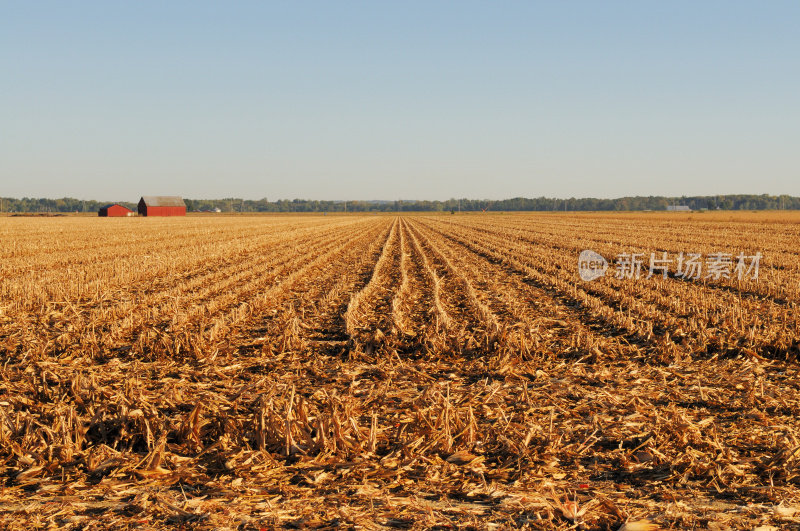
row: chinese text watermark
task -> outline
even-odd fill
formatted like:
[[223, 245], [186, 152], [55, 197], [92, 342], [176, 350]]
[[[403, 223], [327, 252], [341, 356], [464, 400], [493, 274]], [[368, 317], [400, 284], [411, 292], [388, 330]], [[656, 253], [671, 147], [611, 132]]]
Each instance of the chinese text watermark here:
[[[718, 280], [735, 278], [739, 280], [749, 279], [758, 280], [760, 262], [762, 257], [760, 252], [750, 256], [741, 251], [738, 255], [722, 252], [715, 252], [705, 255], [701, 253], [680, 253], [674, 256], [664, 251], [659, 253], [619, 253], [614, 261], [614, 277], [618, 279], [628, 279], [651, 278], [655, 276], [668, 277], [690, 280], [703, 280], [707, 279]], [[606, 259], [598, 253], [590, 250], [585, 250], [580, 253], [578, 266], [580, 278], [585, 281], [590, 281], [604, 276], [609, 265]]]

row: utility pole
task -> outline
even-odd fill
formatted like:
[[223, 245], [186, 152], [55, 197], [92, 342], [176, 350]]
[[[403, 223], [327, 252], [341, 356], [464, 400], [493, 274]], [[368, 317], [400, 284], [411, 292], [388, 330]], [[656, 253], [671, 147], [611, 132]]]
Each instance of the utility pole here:
[[461, 212], [460, 197], [458, 200], [458, 211], [459, 213]]

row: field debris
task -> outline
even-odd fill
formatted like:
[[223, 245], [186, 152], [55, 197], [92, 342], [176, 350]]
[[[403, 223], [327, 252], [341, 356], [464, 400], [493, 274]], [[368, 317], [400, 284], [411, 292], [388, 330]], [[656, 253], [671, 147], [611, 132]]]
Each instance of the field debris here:
[[[625, 216], [488, 215], [454, 216], [198, 217], [156, 220], [146, 226], [127, 219], [125, 233], [84, 218], [0, 220], [3, 240], [15, 242], [0, 251], [0, 527], [189, 529], [360, 528], [589, 529], [631, 531], [666, 529], [776, 529], [800, 526], [800, 372], [798, 368], [800, 261], [790, 243], [797, 241], [796, 225], [666, 220], [637, 221]], [[765, 256], [759, 281], [603, 278], [586, 283], [577, 278], [577, 255], [584, 248], [612, 257], [617, 252], [741, 249], [751, 252], [754, 241]]]

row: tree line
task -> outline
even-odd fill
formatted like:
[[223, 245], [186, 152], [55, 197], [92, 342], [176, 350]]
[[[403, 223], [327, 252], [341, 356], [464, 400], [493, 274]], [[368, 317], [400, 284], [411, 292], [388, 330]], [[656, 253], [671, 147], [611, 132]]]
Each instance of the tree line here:
[[[191, 212], [215, 211], [228, 212], [395, 212], [424, 211], [430, 212], [521, 211], [625, 211], [666, 210], [669, 205], [683, 205], [695, 210], [800, 210], [800, 197], [785, 195], [745, 195], [736, 195], [663, 197], [665, 196], [641, 196], [610, 199], [584, 198], [515, 198], [500, 200], [454, 199], [443, 201], [404, 200], [386, 201], [327, 201], [299, 199], [270, 201], [266, 198], [255, 200], [236, 198], [212, 199], [186, 199], [187, 210]], [[76, 212], [96, 213], [99, 208], [111, 202], [70, 198], [53, 199], [27, 198], [0, 198], [0, 213], [57, 213]], [[135, 210], [136, 203], [118, 202], [122, 205]]]

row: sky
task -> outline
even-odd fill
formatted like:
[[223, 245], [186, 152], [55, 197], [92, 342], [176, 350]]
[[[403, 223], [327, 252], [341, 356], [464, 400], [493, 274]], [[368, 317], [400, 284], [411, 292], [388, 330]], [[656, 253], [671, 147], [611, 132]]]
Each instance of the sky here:
[[569, 1], [340, 1], [36, 1], [0, 0], [0, 196], [135, 201], [140, 195], [180, 195], [191, 198], [419, 199], [540, 197], [616, 197], [636, 195], [709, 195], [739, 193], [800, 194], [800, 1]]

